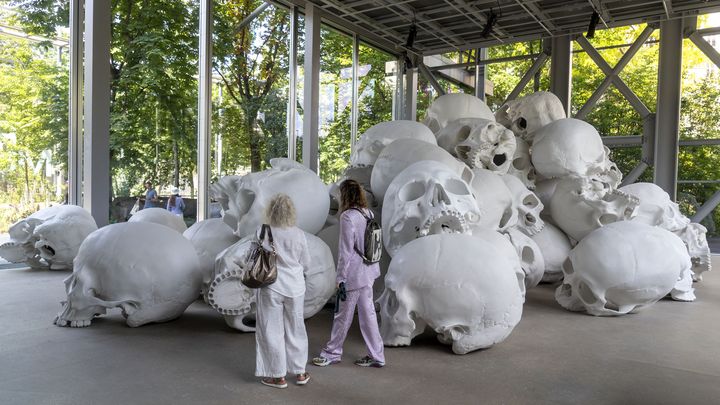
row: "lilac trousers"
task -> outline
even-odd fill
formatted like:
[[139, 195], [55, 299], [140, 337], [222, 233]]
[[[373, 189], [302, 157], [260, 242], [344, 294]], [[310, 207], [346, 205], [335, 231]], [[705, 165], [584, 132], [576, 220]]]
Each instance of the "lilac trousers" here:
[[340, 310], [335, 314], [330, 338], [320, 355], [334, 362], [340, 361], [342, 356], [344, 341], [353, 320], [356, 304], [358, 309], [359, 326], [368, 350], [368, 354], [371, 358], [385, 363], [383, 343], [379, 330], [373, 303], [373, 292], [371, 286], [366, 286], [355, 290], [347, 291], [347, 300], [340, 303]]

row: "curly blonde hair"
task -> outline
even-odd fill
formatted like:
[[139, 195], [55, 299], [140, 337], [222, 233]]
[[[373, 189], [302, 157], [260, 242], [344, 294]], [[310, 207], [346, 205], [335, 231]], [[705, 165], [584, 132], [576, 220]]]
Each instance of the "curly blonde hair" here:
[[267, 222], [270, 226], [283, 228], [295, 226], [296, 224], [296, 210], [294, 204], [289, 196], [283, 193], [278, 193], [269, 201], [265, 210], [265, 217]]

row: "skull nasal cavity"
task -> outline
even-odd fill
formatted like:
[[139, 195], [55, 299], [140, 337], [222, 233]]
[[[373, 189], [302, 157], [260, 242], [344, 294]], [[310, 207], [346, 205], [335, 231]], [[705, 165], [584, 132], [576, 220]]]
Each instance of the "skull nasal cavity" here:
[[433, 192], [432, 203], [433, 207], [439, 205], [441, 202], [449, 206], [450, 202], [449, 197], [442, 186], [439, 184], [435, 184]]
[[507, 156], [504, 154], [498, 154], [493, 156], [493, 164], [496, 166], [500, 166], [504, 164], [507, 160]]

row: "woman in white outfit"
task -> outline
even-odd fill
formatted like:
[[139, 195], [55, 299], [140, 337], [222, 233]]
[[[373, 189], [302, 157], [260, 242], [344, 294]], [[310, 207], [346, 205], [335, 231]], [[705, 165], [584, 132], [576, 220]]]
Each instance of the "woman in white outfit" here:
[[[303, 314], [305, 286], [304, 273], [309, 268], [310, 258], [307, 242], [304, 232], [296, 226], [296, 210], [290, 197], [281, 193], [272, 198], [267, 206], [265, 215], [272, 232], [277, 258], [277, 281], [257, 291], [256, 340], [256, 376], [263, 377], [261, 384], [277, 388], [287, 388], [285, 376], [288, 372], [296, 375], [296, 384], [305, 385], [311, 377], [304, 371], [308, 358], [308, 343]], [[266, 237], [265, 248], [270, 247]], [[257, 235], [261, 232], [258, 228]]]

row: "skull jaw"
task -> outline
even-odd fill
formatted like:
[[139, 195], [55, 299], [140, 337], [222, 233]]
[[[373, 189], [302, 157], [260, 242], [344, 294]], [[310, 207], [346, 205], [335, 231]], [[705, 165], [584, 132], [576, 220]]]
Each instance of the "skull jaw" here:
[[102, 306], [95, 306], [93, 305], [79, 308], [75, 308], [75, 304], [71, 301], [69, 302], [64, 302], [62, 311], [57, 315], [53, 322], [56, 325], [62, 327], [72, 327], [76, 328], [81, 327], [86, 327], [90, 326], [91, 322], [96, 316], [105, 314], [107, 309]]

